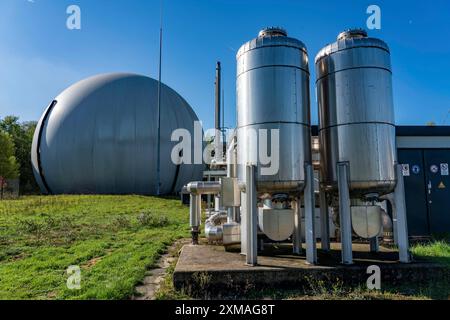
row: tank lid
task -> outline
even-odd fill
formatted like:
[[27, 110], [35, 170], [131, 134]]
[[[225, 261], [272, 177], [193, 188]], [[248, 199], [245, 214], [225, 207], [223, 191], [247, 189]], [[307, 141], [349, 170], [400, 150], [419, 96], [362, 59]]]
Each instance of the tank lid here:
[[357, 28], [353, 29], [349, 29], [340, 33], [337, 38], [338, 42], [340, 40], [348, 39], [361, 38], [367, 38], [368, 36], [367, 32], [365, 30]]
[[287, 37], [287, 32], [285, 29], [278, 27], [267, 27], [260, 31], [258, 37], [276, 37], [278, 36], [283, 37]]

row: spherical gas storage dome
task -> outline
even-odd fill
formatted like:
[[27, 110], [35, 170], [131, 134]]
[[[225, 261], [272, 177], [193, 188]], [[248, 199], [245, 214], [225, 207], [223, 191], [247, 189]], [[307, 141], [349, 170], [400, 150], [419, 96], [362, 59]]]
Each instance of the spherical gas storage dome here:
[[[83, 80], [68, 88], [57, 97], [45, 111], [37, 126], [32, 147], [32, 161], [35, 177], [43, 193], [58, 194], [132, 194], [153, 195], [157, 193], [157, 151], [158, 81], [144, 76], [123, 73], [99, 75]], [[194, 122], [199, 120], [186, 101], [172, 89], [162, 83], [161, 98], [161, 121], [160, 194], [168, 194], [179, 191], [186, 183], [202, 179], [203, 165], [185, 164], [178, 164], [171, 159], [172, 150], [179, 142], [171, 142], [172, 132], [177, 129], [186, 129], [194, 136]]]

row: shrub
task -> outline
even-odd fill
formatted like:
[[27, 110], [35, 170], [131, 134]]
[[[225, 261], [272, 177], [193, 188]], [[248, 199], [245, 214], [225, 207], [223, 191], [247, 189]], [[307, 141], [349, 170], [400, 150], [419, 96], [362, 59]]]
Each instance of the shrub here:
[[137, 219], [138, 223], [140, 226], [151, 227], [163, 227], [168, 225], [169, 224], [169, 220], [166, 216], [162, 215], [158, 215], [154, 213], [151, 211], [143, 211], [138, 215]]

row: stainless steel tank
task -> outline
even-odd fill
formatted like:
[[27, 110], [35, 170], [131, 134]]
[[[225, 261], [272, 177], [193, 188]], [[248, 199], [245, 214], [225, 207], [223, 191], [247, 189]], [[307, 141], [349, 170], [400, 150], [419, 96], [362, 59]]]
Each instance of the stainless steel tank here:
[[[258, 37], [244, 44], [237, 53], [237, 115], [238, 137], [238, 178], [243, 182], [245, 171], [244, 165], [250, 162], [258, 165], [257, 182], [257, 191], [272, 193], [293, 193], [303, 190], [305, 182], [304, 163], [311, 161], [310, 104], [309, 83], [309, 65], [306, 47], [301, 41], [288, 37], [285, 30], [278, 28], [268, 28], [261, 31]], [[266, 129], [269, 143], [267, 147], [268, 153], [278, 151], [270, 138], [272, 129], [279, 129], [279, 162], [278, 171], [274, 174], [262, 174], [260, 168], [265, 166], [258, 154], [258, 133], [260, 129]]]
[[327, 190], [337, 190], [337, 180], [336, 163], [341, 162], [348, 162], [350, 167], [350, 192], [353, 197], [363, 197], [372, 194], [376, 196], [392, 192], [396, 184], [394, 165], [396, 158], [395, 132], [390, 52], [386, 43], [378, 39], [368, 37], [364, 30], [350, 30], [339, 34], [337, 41], [323, 48], [316, 57], [317, 92], [319, 107], [319, 127], [321, 164], [321, 183]]

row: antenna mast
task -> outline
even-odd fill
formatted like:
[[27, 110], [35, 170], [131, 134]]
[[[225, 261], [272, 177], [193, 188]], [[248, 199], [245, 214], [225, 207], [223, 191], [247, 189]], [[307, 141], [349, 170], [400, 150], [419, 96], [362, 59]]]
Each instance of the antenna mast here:
[[159, 51], [159, 66], [158, 71], [159, 75], [158, 76], [158, 107], [157, 132], [158, 130], [157, 137], [157, 196], [161, 195], [161, 175], [160, 177], [161, 171], [161, 154], [160, 156], [161, 150], [161, 113], [161, 80], [162, 58], [163, 32], [163, 0], [161, 0], [160, 5], [160, 28]]

